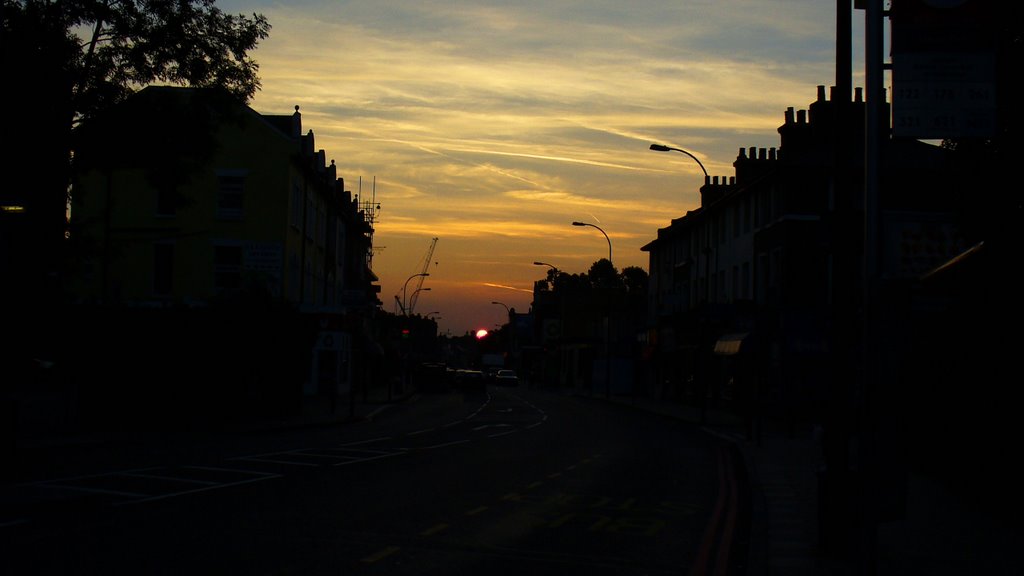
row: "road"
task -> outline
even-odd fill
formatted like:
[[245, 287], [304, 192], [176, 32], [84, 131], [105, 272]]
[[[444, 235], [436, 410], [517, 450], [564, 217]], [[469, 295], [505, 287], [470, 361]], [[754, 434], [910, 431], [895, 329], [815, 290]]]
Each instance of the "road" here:
[[577, 574], [600, 575], [707, 573], [739, 574], [744, 562], [747, 509], [742, 478], [728, 444], [685, 423], [594, 398], [517, 388], [489, 387], [486, 391], [423, 394], [368, 421], [326, 428], [253, 435], [242, 441], [167, 451], [163, 459], [103, 465], [78, 474], [32, 480], [3, 488], [23, 495], [0, 518], [6, 565], [16, 568], [10, 574], [217, 574], [274, 575], [363, 574]]

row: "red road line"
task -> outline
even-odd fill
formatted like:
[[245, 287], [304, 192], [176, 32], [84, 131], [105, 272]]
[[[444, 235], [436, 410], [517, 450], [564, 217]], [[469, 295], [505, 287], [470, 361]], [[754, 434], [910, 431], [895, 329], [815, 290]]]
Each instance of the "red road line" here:
[[717, 452], [718, 460], [718, 470], [719, 488], [715, 508], [710, 521], [705, 531], [694, 563], [691, 568], [690, 575], [695, 576], [706, 576], [707, 572], [707, 566], [725, 504], [726, 494], [726, 476], [724, 472], [725, 467], [723, 450], [720, 445]]
[[728, 573], [729, 561], [729, 555], [735, 529], [738, 505], [737, 488], [734, 460], [731, 454], [726, 454], [729, 490], [728, 513], [727, 521], [723, 530], [718, 550], [718, 556], [716, 564], [716, 574], [724, 576]]
[[[738, 514], [738, 491], [735, 466], [732, 455], [721, 446], [717, 450], [719, 489], [714, 511], [703, 535], [697, 555], [690, 571], [691, 576], [705, 576], [712, 573], [708, 567], [713, 564], [713, 573], [718, 576], [728, 575], [729, 560]], [[718, 540], [717, 553], [712, 561], [712, 553]]]

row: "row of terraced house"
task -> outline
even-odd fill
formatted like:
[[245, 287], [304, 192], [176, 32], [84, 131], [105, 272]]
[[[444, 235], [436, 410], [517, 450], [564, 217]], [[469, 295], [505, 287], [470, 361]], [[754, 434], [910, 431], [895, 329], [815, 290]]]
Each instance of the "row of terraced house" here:
[[[864, 204], [864, 102], [859, 88], [852, 99], [818, 87], [817, 99], [805, 110], [786, 110], [778, 148], [740, 148], [734, 164], [736, 174], [726, 177], [708, 176], [700, 190], [701, 205], [658, 231], [657, 238], [642, 248], [649, 253], [650, 288], [647, 339], [655, 354], [649, 384], [658, 396], [684, 398], [707, 396], [740, 405], [754, 403], [779, 405], [800, 420], [823, 419], [832, 394], [849, 392], [857, 376], [862, 339]], [[958, 198], [969, 181], [948, 158], [949, 151], [921, 141], [889, 139], [884, 148], [880, 193], [884, 283], [877, 301], [888, 309], [882, 334], [899, 342], [913, 308], [911, 292], [922, 276], [965, 248], [958, 226]]]
[[[262, 411], [269, 417], [293, 414], [307, 398], [334, 398], [373, 376], [381, 351], [373, 339], [372, 314], [379, 304], [377, 279], [371, 269], [373, 222], [323, 149], [317, 149], [312, 129], [304, 132], [298, 105], [291, 115], [266, 115], [209, 90], [152, 86], [100, 117], [91, 119], [77, 131], [75, 152], [80, 174], [72, 188], [71, 239], [81, 255], [69, 283], [81, 332], [75, 336], [78, 395], [96, 417], [123, 417], [125, 404], [156, 402], [213, 419]], [[102, 346], [83, 332], [103, 326]], [[96, 386], [80, 374], [96, 371]], [[150, 416], [170, 410], [154, 407]]]

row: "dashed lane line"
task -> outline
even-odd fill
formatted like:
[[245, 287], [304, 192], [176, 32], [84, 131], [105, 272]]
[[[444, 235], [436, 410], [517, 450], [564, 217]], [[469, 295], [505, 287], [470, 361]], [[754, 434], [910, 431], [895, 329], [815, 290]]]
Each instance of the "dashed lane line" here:
[[400, 551], [400, 547], [394, 546], [389, 546], [361, 559], [361, 562], [369, 564], [377, 562]]
[[449, 525], [445, 523], [440, 523], [419, 533], [420, 536], [431, 536], [435, 534], [439, 533], [447, 529]]

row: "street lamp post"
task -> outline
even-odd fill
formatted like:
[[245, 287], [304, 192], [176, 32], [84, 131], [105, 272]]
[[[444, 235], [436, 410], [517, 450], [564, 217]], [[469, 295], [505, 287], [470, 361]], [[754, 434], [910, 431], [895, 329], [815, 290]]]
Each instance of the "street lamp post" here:
[[598, 229], [605, 237], [607, 241], [608, 245], [608, 258], [610, 263], [613, 263], [612, 256], [612, 244], [609, 237], [605, 231], [601, 228], [593, 224], [575, 221], [571, 223], [574, 226], [589, 226]]
[[491, 304], [500, 305], [504, 306], [506, 310], [507, 315], [511, 316], [510, 315], [510, 308], [505, 303], [497, 301], [492, 301]]
[[[605, 372], [606, 397], [610, 397], [611, 361], [611, 346], [610, 342], [611, 332], [611, 325], [610, 300], [606, 305], [605, 330], [605, 348], [606, 346]], [[590, 226], [599, 230], [605, 237], [608, 243], [609, 255], [609, 262], [614, 268], [612, 257], [612, 245], [610, 239], [603, 229], [593, 224], [576, 221], [573, 221], [572, 226]]]
[[700, 166], [705, 176], [705, 182], [709, 177], [708, 172], [698, 158], [691, 153], [683, 149], [657, 144], [651, 144], [649, 149], [656, 151], [664, 152], [669, 151], [675, 151], [680, 152], [689, 156]]
[[431, 275], [425, 272], [412, 275], [406, 280], [403, 286], [403, 300], [402, 298], [403, 315], [408, 315], [406, 293], [408, 284], [413, 278], [420, 277], [425, 277]]
[[558, 268], [551, 264], [539, 261], [534, 261], [533, 264], [537, 266], [549, 266], [549, 271], [548, 276], [553, 282], [559, 272]]
[[[418, 288], [412, 293], [411, 297], [411, 301], [414, 305], [417, 300], [417, 296], [419, 292], [426, 291], [431, 291], [431, 287], [427, 287], [423, 288]], [[409, 310], [407, 312], [411, 314], [412, 310]]]

